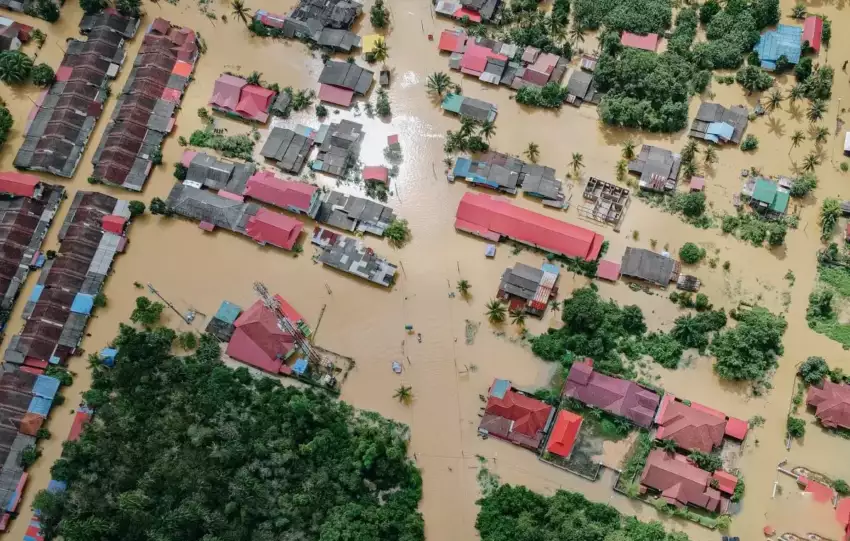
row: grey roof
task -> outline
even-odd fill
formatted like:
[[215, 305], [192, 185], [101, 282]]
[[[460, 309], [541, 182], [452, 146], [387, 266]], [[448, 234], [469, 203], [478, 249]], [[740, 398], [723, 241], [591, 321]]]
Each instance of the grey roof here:
[[334, 191], [328, 194], [322, 203], [316, 220], [346, 231], [359, 231], [368, 232], [382, 236], [386, 227], [397, 218], [391, 208], [371, 200]]
[[135, 18], [126, 17], [117, 13], [100, 12], [100, 13], [89, 15], [84, 15], [79, 24], [80, 33], [87, 34], [91, 32], [96, 26], [105, 26], [118, 33], [126, 39], [130, 39], [134, 37], [139, 26], [140, 20]]
[[509, 268], [505, 270], [502, 276], [499, 289], [515, 296], [528, 300], [532, 300], [543, 277], [543, 271], [521, 263], [516, 263], [513, 268]]
[[323, 27], [340, 28], [350, 28], [362, 11], [362, 6], [359, 2], [348, 0], [301, 0], [298, 6], [296, 6], [287, 18], [305, 22], [316, 22]]
[[187, 171], [186, 180], [196, 182], [205, 187], [217, 190], [225, 190], [232, 193], [241, 194], [248, 179], [257, 170], [253, 164], [233, 163], [220, 160], [213, 156], [203, 153], [198, 153], [192, 159]]
[[256, 214], [260, 207], [252, 203], [246, 203], [223, 197], [211, 192], [195, 188], [178, 183], [172, 188], [167, 200], [167, 205], [179, 215], [198, 221], [203, 221], [228, 230], [245, 234], [245, 227], [249, 217]]
[[588, 102], [598, 104], [602, 96], [597, 92], [596, 85], [593, 79], [593, 74], [579, 70], [574, 70], [570, 76], [567, 85], [567, 89], [568, 95], [574, 96], [582, 102]]
[[325, 65], [319, 78], [319, 83], [336, 86], [354, 91], [356, 94], [364, 95], [368, 92], [372, 84], [374, 76], [373, 72], [358, 66], [354, 63], [330, 60]]
[[491, 115], [495, 110], [495, 106], [493, 104], [480, 100], [474, 98], [464, 97], [459, 110], [460, 114], [474, 119], [480, 122], [484, 122], [489, 120]]
[[292, 95], [288, 92], [279, 92], [272, 105], [272, 111], [282, 115], [286, 112], [290, 105], [292, 99]]
[[621, 275], [651, 282], [665, 287], [673, 279], [676, 265], [676, 261], [671, 258], [645, 249], [639, 248], [627, 247], [621, 263]]
[[699, 109], [689, 131], [689, 136], [697, 138], [704, 139], [709, 125], [714, 122], [723, 122], [733, 126], [734, 130], [731, 140], [734, 144], [740, 144], [748, 124], [748, 111], [746, 107], [742, 106], [734, 106], [727, 108], [719, 104], [705, 102], [700, 104]]
[[668, 150], [650, 145], [643, 145], [637, 158], [628, 164], [629, 172], [640, 175], [639, 186], [644, 189], [659, 191], [672, 190], [677, 184], [681, 162], [681, 156]]
[[349, 52], [354, 48], [359, 48], [361, 45], [361, 38], [355, 33], [348, 30], [327, 28], [323, 28], [319, 34], [316, 41], [321, 46], [331, 48], [338, 51], [345, 52]]
[[501, 0], [460, 0], [461, 5], [470, 9], [477, 11], [485, 22], [492, 19]]
[[391, 286], [398, 267], [379, 257], [373, 250], [367, 248], [361, 241], [339, 234], [334, 243], [323, 249], [318, 261], [330, 266], [365, 279], [385, 287]]
[[311, 138], [299, 134], [292, 130], [274, 126], [270, 132], [269, 137], [259, 153], [265, 158], [277, 161], [277, 166], [282, 170], [290, 173], [297, 174], [301, 171], [309, 156], [313, 142]]
[[350, 159], [359, 152], [359, 143], [363, 136], [362, 124], [346, 120], [336, 123], [330, 124], [326, 134], [319, 149], [313, 168], [328, 174], [338, 176], [344, 175], [350, 163]]

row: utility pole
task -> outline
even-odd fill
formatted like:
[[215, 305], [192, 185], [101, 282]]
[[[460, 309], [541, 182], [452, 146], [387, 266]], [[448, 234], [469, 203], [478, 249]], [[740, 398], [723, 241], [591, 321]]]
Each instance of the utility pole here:
[[151, 283], [148, 283], [147, 286], [150, 292], [155, 295], [168, 307], [172, 310], [187, 324], [191, 324], [192, 320], [188, 317], [184, 316], [175, 306], [164, 298], [154, 287]]

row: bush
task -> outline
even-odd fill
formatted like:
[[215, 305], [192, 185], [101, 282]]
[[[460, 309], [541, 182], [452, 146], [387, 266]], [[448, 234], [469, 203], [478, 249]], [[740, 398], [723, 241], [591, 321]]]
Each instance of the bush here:
[[141, 324], [147, 328], [151, 327], [159, 322], [164, 307], [163, 303], [150, 301], [147, 297], [141, 296], [136, 299], [136, 307], [133, 311], [130, 318], [132, 322]]
[[720, 12], [722, 8], [717, 0], [708, 0], [700, 6], [699, 14], [700, 22], [705, 25], [708, 25], [716, 14]]
[[136, 217], [144, 214], [146, 209], [145, 204], [141, 201], [135, 200], [131, 200], [128, 205], [128, 209], [132, 217]]
[[33, 67], [33, 60], [19, 50], [14, 51], [8, 50], [0, 53], [0, 80], [8, 84], [22, 84], [28, 80], [31, 74]]
[[108, 2], [105, 0], [80, 0], [80, 5], [83, 10], [86, 14], [91, 15], [95, 14], [103, 10], [108, 6]]
[[55, 74], [52, 68], [47, 63], [41, 63], [34, 67], [31, 73], [31, 78], [34, 85], [41, 87], [46, 87], [53, 83], [55, 79]]
[[249, 162], [252, 158], [255, 142], [249, 135], [242, 134], [229, 136], [216, 134], [211, 129], [205, 130], [197, 130], [192, 133], [190, 137], [189, 144], [200, 147], [211, 148], [221, 152], [226, 157], [243, 159]]
[[177, 180], [182, 182], [187, 178], [188, 168], [181, 163], [175, 163], [173, 175]]
[[373, 27], [377, 29], [382, 29], [387, 27], [389, 23], [389, 11], [384, 6], [384, 0], [375, 0], [375, 1], [370, 11], [370, 21]]
[[785, 224], [781, 222], [773, 222], [768, 225], [767, 230], [767, 240], [769, 245], [774, 246], [778, 246], [783, 244], [787, 232], [787, 228]]
[[320, 103], [320, 104], [316, 105], [315, 112], [316, 112], [316, 116], [320, 119], [327, 117], [328, 113], [328, 111], [327, 107]]
[[799, 418], [794, 417], [789, 415], [787, 419], [786, 425], [787, 433], [793, 438], [798, 439], [804, 437], [805, 433], [806, 424], [804, 420]]
[[407, 220], [403, 219], [396, 219], [384, 230], [384, 235], [393, 246], [401, 247], [409, 241], [411, 235]]
[[845, 496], [850, 495], [850, 486], [847, 482], [842, 479], [833, 480], [832, 485], [833, 489], [841, 496]]
[[98, 292], [95, 296], [93, 300], [93, 306], [97, 308], [101, 308], [107, 306], [107, 299], [106, 295], [102, 292]]
[[682, 212], [686, 217], [694, 218], [702, 216], [705, 210], [705, 194], [702, 192], [695, 192], [684, 194], [680, 196]]
[[651, 357], [656, 362], [662, 366], [669, 369], [677, 369], [683, 353], [683, 346], [670, 334], [658, 332], [648, 333], [648, 335], [643, 341], [642, 352]]
[[723, 463], [721, 455], [704, 453], [697, 451], [692, 451], [688, 458], [698, 467], [709, 472], [713, 472], [722, 468]]
[[682, 262], [689, 264], [696, 264], [704, 258], [705, 254], [705, 250], [693, 243], [687, 241], [679, 251], [679, 256]]
[[750, 93], [763, 91], [768, 89], [774, 85], [774, 79], [768, 73], [759, 67], [749, 65], [740, 69], [736, 74], [736, 81], [745, 89]]
[[383, 117], [387, 117], [391, 115], [391, 107], [389, 97], [387, 93], [382, 87], [377, 90], [377, 97], [375, 110], [378, 116]]
[[813, 62], [812, 57], [806, 56], [801, 58], [795, 67], [794, 72], [796, 80], [801, 83], [807, 80], [811, 75], [813, 71]]
[[798, 373], [805, 385], [807, 386], [820, 384], [828, 375], [830, 370], [824, 358], [817, 356], [810, 356], [803, 362], [798, 371]]
[[759, 140], [755, 135], [749, 134], [745, 136], [740, 147], [742, 151], [753, 151], [757, 149], [759, 145]]
[[733, 215], [724, 215], [721, 222], [721, 228], [723, 232], [728, 234], [734, 232], [738, 228], [739, 224], [739, 220], [737, 216]]
[[672, 19], [672, 11], [670, 2], [666, 0], [575, 0], [574, 5], [574, 13], [575, 23], [582, 28], [596, 29], [603, 25], [606, 29], [618, 32], [627, 31], [640, 34], [655, 33], [662, 33], [670, 27]]
[[60, 14], [59, 7], [51, 0], [37, 0], [36, 5], [36, 12], [37, 16], [51, 23], [58, 21]]
[[734, 328], [721, 331], [711, 343], [710, 351], [716, 358], [714, 369], [721, 378], [733, 380], [758, 380], [776, 366], [776, 358], [784, 352], [781, 341], [787, 325], [784, 318], [773, 314], [761, 307], [755, 307], [746, 311], [737, 311], [738, 325]]
[[790, 191], [790, 196], [799, 198], [804, 197], [817, 187], [818, 183], [817, 177], [812, 172], [807, 172], [792, 180]]
[[711, 305], [708, 298], [705, 294], [701, 293], [697, 293], [695, 303], [695, 308], [699, 311], [704, 311], [711, 308]]
[[197, 336], [194, 332], [190, 331], [186, 331], [178, 334], [178, 342], [184, 350], [193, 350], [197, 348], [198, 344]]
[[20, 456], [21, 465], [25, 470], [35, 463], [41, 455], [41, 450], [37, 449], [34, 445], [30, 445], [23, 449]]
[[538, 87], [533, 85], [526, 86], [517, 91], [515, 95], [515, 101], [523, 105], [528, 105], [546, 108], [560, 108], [567, 96], [567, 89], [555, 82], [550, 82], [542, 87]]

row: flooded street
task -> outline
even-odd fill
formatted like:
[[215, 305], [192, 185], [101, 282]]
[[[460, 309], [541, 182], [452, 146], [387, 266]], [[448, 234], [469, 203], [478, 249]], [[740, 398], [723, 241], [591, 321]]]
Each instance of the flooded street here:
[[[484, 258], [485, 241], [454, 231], [454, 216], [460, 199], [470, 186], [445, 182], [442, 147], [446, 130], [459, 127], [458, 119], [443, 114], [424, 89], [428, 73], [448, 70], [448, 61], [426, 37], [451, 25], [433, 18], [428, 0], [391, 0], [393, 26], [387, 38], [393, 83], [389, 91], [394, 113], [390, 122], [357, 115], [367, 134], [360, 159], [364, 165], [382, 165], [387, 134], [399, 133], [404, 158], [387, 204], [410, 223], [413, 239], [403, 249], [393, 249], [384, 241], [368, 235], [363, 241], [401, 268], [391, 292], [313, 263], [309, 239], [299, 257], [224, 231], [206, 233], [188, 221], [145, 215], [130, 226], [128, 251], [118, 257], [105, 289], [109, 304], [91, 320], [83, 347], [91, 353], [105, 346], [128, 316], [139, 293], [133, 282], [151, 283], [182, 312], [192, 308], [211, 317], [224, 299], [246, 308], [256, 299], [251, 284], [259, 279], [290, 302], [314, 329], [325, 306], [316, 344], [356, 359], [356, 366], [343, 386], [342, 400], [411, 425], [413, 451], [423, 472], [423, 510], [429, 540], [470, 540], [476, 536], [479, 454], [502, 481], [526, 485], [545, 494], [560, 488], [578, 491], [644, 519], [661, 518], [668, 527], [685, 530], [694, 540], [717, 540], [719, 534], [686, 522], [661, 516], [651, 507], [615, 494], [606, 476], [594, 484], [538, 461], [533, 454], [495, 440], [483, 441], [476, 436], [481, 401], [494, 377], [510, 379], [517, 387], [537, 387], [546, 383], [553, 366], [534, 357], [510, 324], [495, 330], [484, 318], [485, 303], [496, 295], [502, 270], [518, 261], [538, 266], [543, 258], [526, 250], [514, 255], [509, 244], [500, 245], [495, 259]], [[595, 230], [610, 242], [607, 258], [618, 262], [627, 245], [649, 248], [651, 239], [675, 253], [684, 242], [696, 242], [730, 269], [702, 264], [695, 271], [714, 307], [734, 308], [741, 300], [760, 304], [777, 313], [786, 310], [785, 353], [766, 396], [755, 398], [743, 387], [720, 382], [712, 371], [710, 358], [696, 357], [676, 372], [652, 366], [658, 384], [670, 392], [745, 419], [760, 414], [767, 422], [750, 433], [740, 463], [747, 487], [741, 513], [733, 518], [730, 534], [750, 540], [760, 538], [767, 523], [781, 532], [816, 533], [837, 540], [842, 534], [829, 506], [806, 501], [786, 477], [782, 494], [771, 498], [779, 461], [812, 467], [831, 477], [850, 479], [850, 442], [821, 431], [810, 414], [800, 411], [808, 423], [806, 438], [785, 451], [785, 421], [793, 391], [794, 367], [811, 355], [824, 356], [831, 366], [850, 371], [850, 358], [840, 345], [808, 329], [805, 318], [808, 296], [814, 282], [819, 241], [818, 210], [823, 197], [850, 196], [850, 174], [840, 172], [843, 132], [824, 146], [825, 161], [816, 171], [821, 184], [799, 209], [800, 227], [787, 233], [786, 246], [772, 250], [754, 247], [714, 229], [699, 230], [634, 198], [619, 233], [580, 218], [576, 209], [560, 213], [519, 195], [514, 203]], [[164, 164], [156, 168], [139, 199], [165, 198], [175, 182], [171, 171], [184, 150], [176, 140], [203, 125], [195, 111], [207, 104], [215, 78], [225, 70], [246, 74], [259, 70], [267, 83], [317, 90], [321, 59], [300, 43], [254, 37], [231, 15], [228, 1], [213, 0], [210, 8], [231, 22], [211, 21], [189, 0], [176, 5], [147, 3], [143, 27], [128, 48], [127, 57], [74, 179], [43, 178], [74, 191], [90, 189], [91, 159], [141, 43], [144, 26], [158, 15], [201, 32], [209, 51], [200, 57], [172, 134], [163, 145]], [[526, 109], [511, 101], [512, 91], [449, 73], [466, 95], [498, 104], [499, 112], [491, 147], [518, 156], [532, 140], [540, 146], [539, 164], [551, 166], [564, 179], [572, 152], [581, 152], [586, 167], [572, 189], [572, 205], [580, 203], [583, 181], [593, 176], [613, 183], [621, 143], [629, 138], [677, 151], [687, 142], [684, 132], [671, 137], [603, 127], [593, 106], [549, 111]], [[734, 147], [719, 149], [719, 162], [706, 173], [706, 195], [714, 211], [733, 211], [732, 195], [740, 190], [740, 170], [755, 167], [770, 175], [784, 174], [814, 146], [808, 139], [789, 156], [791, 132], [808, 129], [803, 104], [783, 103], [780, 110], [750, 123], [747, 132], [761, 139], [759, 151], [747, 154]], [[54, 437], [41, 444], [44, 453], [31, 472], [21, 512], [6, 537], [20, 540], [29, 522], [31, 498], [46, 484], [73, 418], [71, 412], [90, 383], [84, 356], [69, 361], [76, 378], [63, 406], [55, 408], [47, 425]], [[651, 329], [669, 329], [681, 310], [667, 299], [668, 290], [652, 295], [630, 290], [625, 283], [597, 283], [603, 297], [641, 306]], [[66, 37], [76, 36], [81, 13], [77, 1], [69, 0], [55, 26], [16, 13], [14, 18], [42, 29], [49, 36], [37, 59], [58, 67]], [[850, 34], [835, 31], [830, 49], [816, 61], [837, 68], [832, 101], [823, 123], [833, 133], [842, 98], [850, 105], [848, 75], [839, 68], [850, 56]], [[0, 94], [15, 117], [15, 126], [0, 156], [2, 170], [11, 170], [27, 115], [39, 92], [32, 85], [19, 89], [0, 84]], [[714, 101], [727, 105], [757, 103], [737, 85], [714, 84]], [[828, 15], [837, 31], [850, 22], [841, 3], [810, 3], [811, 11]], [[38, 277], [29, 278], [13, 313], [2, 348], [20, 328], [22, 308]], [[246, 7], [285, 13], [294, 1], [249, 0]], [[567, 273], [561, 276], [559, 301], [589, 280]], [[56, 249], [56, 235], [70, 203], [62, 205], [43, 248]], [[407, 408], [392, 398], [401, 383], [412, 386], [415, 401]], [[470, 281], [472, 297], [467, 301], [449, 296], [460, 277]], [[250, 132], [249, 125], [215, 116], [217, 124], [233, 134]], [[526, 322], [532, 334], [540, 333], [557, 320], [549, 312], [541, 319]], [[481, 322], [473, 346], [465, 344], [465, 320]], [[283, 123], [319, 126], [312, 109]], [[96, 189], [124, 199], [136, 198], [129, 192], [97, 185]], [[181, 330], [187, 327], [175, 314], [166, 312], [167, 323]], [[362, 35], [371, 33], [367, 12], [356, 31]], [[404, 331], [407, 323], [423, 336], [420, 344]], [[404, 361], [403, 375], [391, 372], [393, 360]], [[193, 327], [202, 331], [208, 320], [199, 315]], [[786, 91], [793, 83], [793, 75], [779, 78]], [[356, 116], [331, 110], [330, 120]], [[792, 288], [784, 277], [790, 269], [797, 278]], [[699, 96], [691, 101], [691, 119], [699, 106]], [[334, 180], [317, 178], [318, 183], [334, 187]], [[784, 17], [794, 2], [783, 0]]]

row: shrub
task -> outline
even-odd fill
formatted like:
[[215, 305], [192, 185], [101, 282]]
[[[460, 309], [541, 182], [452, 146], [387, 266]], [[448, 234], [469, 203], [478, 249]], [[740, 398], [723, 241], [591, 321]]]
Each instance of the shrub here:
[[837, 479], [832, 481], [832, 486], [837, 493], [842, 496], [850, 495], [850, 486], [847, 482], [842, 479]]
[[716, 358], [714, 369], [721, 378], [735, 380], [756, 380], [762, 377], [770, 370], [776, 366], [776, 357], [784, 352], [781, 339], [788, 324], [783, 317], [774, 315], [764, 308], [756, 307], [745, 311], [737, 311], [735, 315], [739, 324], [734, 328], [721, 331], [711, 343], [710, 351]]
[[712, 308], [708, 298], [705, 294], [701, 293], [697, 293], [695, 303], [695, 307], [698, 311], [702, 311]]
[[789, 415], [787, 419], [786, 424], [787, 433], [793, 438], [798, 439], [804, 437], [805, 433], [806, 424], [804, 420], [799, 418], [794, 417]]
[[720, 455], [709, 453], [704, 453], [697, 451], [692, 451], [688, 458], [698, 467], [709, 472], [714, 472], [714, 471], [722, 468], [723, 463]]
[[812, 172], [807, 172], [792, 180], [790, 191], [790, 196], [799, 198], [804, 197], [818, 186], [818, 179]]
[[702, 192], [693, 192], [680, 196], [682, 212], [687, 217], [695, 218], [703, 215], [705, 208], [705, 194]]
[[321, 119], [327, 117], [328, 113], [328, 111], [327, 107], [320, 103], [320, 104], [316, 105], [315, 112], [316, 112], [316, 116]]
[[0, 80], [8, 84], [22, 84], [30, 77], [33, 67], [33, 60], [19, 50], [14, 51], [8, 50], [0, 53]]
[[132, 217], [135, 217], [144, 214], [146, 209], [145, 204], [141, 201], [135, 200], [131, 200], [128, 205], [128, 209]]
[[803, 362], [798, 371], [798, 373], [805, 385], [815, 385], [821, 383], [828, 375], [830, 370], [824, 358], [817, 356], [810, 356]]
[[24, 469], [28, 469], [32, 464], [34, 464], [41, 455], [41, 451], [34, 446], [35, 445], [30, 445], [23, 449], [21, 453], [20, 458], [21, 464]]
[[46, 87], [53, 83], [55, 79], [55, 74], [52, 68], [47, 63], [41, 63], [34, 67], [31, 73], [31, 78], [34, 85], [42, 87]]
[[188, 168], [178, 161], [177, 163], [175, 163], [173, 175], [177, 180], [182, 182], [187, 178]]
[[749, 65], [740, 69], [736, 74], [736, 81], [745, 89], [750, 93], [763, 91], [768, 89], [774, 85], [774, 79], [768, 73], [759, 67]]
[[393, 245], [400, 247], [407, 243], [409, 240], [411, 235], [407, 220], [403, 219], [396, 219], [384, 230], [384, 236], [388, 238], [389, 242]]
[[742, 151], [752, 151], [757, 149], [759, 145], [759, 140], [755, 135], [749, 134], [745, 136], [740, 147]]
[[687, 264], [696, 264], [705, 257], [705, 250], [693, 243], [687, 241], [679, 251], [679, 256], [682, 261]]
[[516, 102], [524, 105], [528, 105], [546, 108], [560, 108], [567, 96], [567, 89], [555, 82], [550, 82], [542, 87], [531, 85], [526, 86], [517, 91], [515, 98]]

